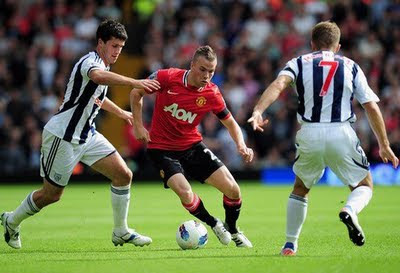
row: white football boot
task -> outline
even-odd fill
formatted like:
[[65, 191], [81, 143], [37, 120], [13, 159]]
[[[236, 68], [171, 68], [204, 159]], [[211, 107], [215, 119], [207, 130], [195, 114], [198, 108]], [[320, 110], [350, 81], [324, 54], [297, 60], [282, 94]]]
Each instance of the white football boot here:
[[121, 236], [117, 236], [113, 231], [112, 237], [112, 241], [115, 246], [121, 245], [119, 246], [121, 246], [126, 243], [130, 243], [136, 246], [138, 246], [142, 247], [146, 245], [148, 245], [152, 243], [152, 239], [149, 237], [142, 235], [138, 233], [134, 230], [132, 229], [128, 229], [128, 232]]
[[252, 248], [253, 246], [251, 242], [249, 240], [243, 233], [243, 232], [238, 229], [238, 232], [236, 233], [232, 233], [232, 241], [234, 241], [237, 247]]
[[217, 222], [216, 224], [212, 229], [214, 233], [218, 238], [221, 243], [225, 245], [228, 245], [232, 238], [232, 237], [229, 231], [227, 231], [227, 230], [222, 222], [222, 221], [217, 218], [216, 217]]
[[20, 226], [17, 227], [13, 229], [9, 226], [7, 222], [8, 218], [11, 213], [12, 212], [5, 212], [0, 216], [1, 220], [1, 225], [3, 225], [4, 229], [4, 237], [7, 244], [11, 247], [16, 249], [20, 249], [21, 247], [21, 242], [19, 234]]

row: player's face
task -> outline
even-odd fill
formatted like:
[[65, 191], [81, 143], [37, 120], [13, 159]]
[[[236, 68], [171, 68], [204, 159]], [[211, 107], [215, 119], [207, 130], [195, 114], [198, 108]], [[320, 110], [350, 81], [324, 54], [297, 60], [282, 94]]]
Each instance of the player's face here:
[[100, 39], [100, 49], [102, 52], [101, 56], [103, 56], [106, 65], [114, 64], [117, 60], [125, 44], [125, 41], [113, 37], [105, 43]]
[[217, 64], [217, 60], [216, 59], [212, 61], [207, 60], [205, 57], [199, 56], [197, 59], [192, 62], [191, 66], [191, 70], [190, 74], [192, 74], [191, 80], [192, 81], [188, 83], [199, 88], [203, 87], [209, 83], [214, 75]]

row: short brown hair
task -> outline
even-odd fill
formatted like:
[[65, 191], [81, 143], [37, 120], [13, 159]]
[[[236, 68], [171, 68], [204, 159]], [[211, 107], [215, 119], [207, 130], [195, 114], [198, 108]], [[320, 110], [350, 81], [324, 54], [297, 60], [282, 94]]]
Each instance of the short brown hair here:
[[195, 61], [196, 61], [199, 56], [201, 56], [208, 60], [209, 61], [213, 61], [218, 58], [217, 57], [217, 56], [213, 49], [208, 45], [207, 45], [197, 48], [197, 49], [193, 56], [192, 60]]
[[105, 44], [109, 39], [110, 41], [113, 37], [121, 40], [126, 41], [128, 38], [128, 36], [124, 26], [120, 23], [114, 20], [108, 19], [106, 19], [100, 24], [97, 30], [96, 35], [97, 43], [100, 38]]
[[335, 45], [339, 43], [340, 39], [340, 30], [336, 23], [328, 21], [324, 21], [315, 25], [312, 30], [312, 41], [314, 45], [317, 49], [328, 48], [330, 48]]

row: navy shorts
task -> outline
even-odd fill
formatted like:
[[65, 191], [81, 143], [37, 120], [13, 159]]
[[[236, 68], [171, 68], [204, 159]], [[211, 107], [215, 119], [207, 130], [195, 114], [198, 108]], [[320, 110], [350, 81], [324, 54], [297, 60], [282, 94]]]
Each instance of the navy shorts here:
[[172, 151], [156, 149], [147, 149], [147, 154], [155, 166], [160, 171], [160, 175], [163, 180], [165, 188], [168, 188], [167, 182], [170, 177], [178, 173], [182, 173], [185, 177], [200, 181], [202, 183], [224, 164], [201, 142], [199, 142], [188, 149], [183, 151]]

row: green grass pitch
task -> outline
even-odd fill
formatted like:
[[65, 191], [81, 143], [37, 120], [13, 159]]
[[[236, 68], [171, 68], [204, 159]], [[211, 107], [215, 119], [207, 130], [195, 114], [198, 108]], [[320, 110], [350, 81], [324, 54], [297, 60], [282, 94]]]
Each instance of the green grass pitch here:
[[[298, 256], [294, 257], [282, 257], [278, 255], [285, 238], [286, 204], [291, 187], [287, 186], [269, 186], [241, 181], [243, 204], [239, 225], [255, 246], [251, 249], [240, 249], [235, 247], [233, 242], [228, 246], [222, 246], [209, 228], [209, 240], [204, 249], [182, 251], [175, 242], [175, 232], [181, 222], [194, 218], [184, 210], [175, 194], [170, 190], [164, 190], [161, 184], [141, 182], [133, 186], [130, 209], [129, 225], [141, 233], [151, 236], [154, 242], [149, 246], [141, 248], [130, 245], [115, 248], [111, 241], [112, 219], [109, 184], [84, 184], [75, 182], [68, 186], [61, 201], [45, 209], [37, 215], [24, 222], [21, 231], [23, 248], [19, 250], [10, 249], [4, 241], [0, 241], [0, 273], [25, 272], [55, 273], [72, 272], [99, 273], [108, 272], [154, 272], [171, 273], [260, 272], [400, 272], [400, 222], [399, 203], [400, 187], [376, 187], [373, 199], [369, 205], [361, 214], [359, 218], [366, 234], [366, 244], [362, 247], [356, 247], [349, 241], [346, 228], [339, 220], [338, 213], [347, 197], [348, 189], [322, 186], [315, 186], [310, 194], [308, 216], [300, 238]], [[39, 186], [31, 185], [22, 185], [16, 186], [0, 185], [0, 211], [14, 209], [27, 194]], [[207, 208], [213, 215], [223, 218], [222, 195], [215, 189], [207, 185], [192, 183], [194, 189], [203, 200]]]

